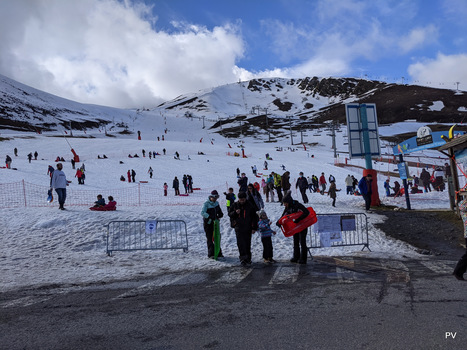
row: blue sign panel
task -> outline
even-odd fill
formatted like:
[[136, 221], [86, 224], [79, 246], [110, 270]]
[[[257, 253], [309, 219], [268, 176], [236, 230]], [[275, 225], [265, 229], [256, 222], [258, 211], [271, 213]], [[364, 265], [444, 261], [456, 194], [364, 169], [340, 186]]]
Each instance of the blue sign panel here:
[[401, 179], [403, 180], [408, 178], [407, 173], [408, 175], [408, 168], [406, 162], [401, 162], [403, 163], [398, 163], [398, 168], [400, 180]]
[[[438, 132], [431, 132], [432, 142], [430, 143], [426, 143], [420, 142], [420, 138], [416, 136], [409, 139], [399, 144], [393, 148], [394, 155], [405, 154], [418, 151], [435, 148], [442, 146], [447, 143], [440, 137], [443, 136], [448, 137], [448, 131], [442, 131]], [[426, 135], [422, 138], [426, 139]]]
[[[375, 104], [366, 104], [350, 103], [345, 105], [346, 109], [346, 113], [349, 147], [349, 154], [350, 158], [363, 157], [368, 154], [372, 156], [380, 156], [381, 152], [380, 147], [378, 128], [378, 124]], [[364, 133], [368, 133], [368, 143], [365, 143]], [[362, 112], [362, 107], [365, 107], [366, 114]]]

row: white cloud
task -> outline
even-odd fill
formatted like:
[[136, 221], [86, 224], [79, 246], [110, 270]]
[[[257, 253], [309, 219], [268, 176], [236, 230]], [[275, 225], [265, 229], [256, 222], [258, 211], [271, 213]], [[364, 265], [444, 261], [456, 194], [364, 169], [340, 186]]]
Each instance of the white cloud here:
[[421, 85], [428, 85], [432, 86], [439, 83], [452, 85], [452, 88], [456, 88], [455, 82], [461, 82], [458, 89], [467, 90], [467, 64], [467, 54], [450, 55], [446, 55], [439, 53], [435, 59], [427, 59], [423, 61], [415, 63], [409, 66], [408, 71], [414, 81]]
[[[131, 107], [152, 106], [183, 93], [191, 92], [202, 88], [238, 80], [234, 70], [236, 61], [243, 56], [244, 44], [235, 25], [226, 25], [209, 30], [204, 27], [177, 23], [173, 33], [153, 30], [157, 20], [152, 14], [152, 9], [141, 4], [135, 5], [131, 2], [122, 2], [114, 0], [87, 0], [73, 1], [51, 0], [16, 0], [12, 2], [0, 2], [0, 73], [42, 90], [78, 101], [121, 107]], [[10, 29], [17, 28], [17, 32]]]
[[399, 44], [401, 49], [404, 54], [418, 48], [422, 47], [427, 44], [436, 41], [438, 36], [438, 29], [433, 25], [429, 25], [423, 28], [418, 28], [412, 29], [410, 33], [404, 37], [401, 38]]
[[275, 77], [292, 78], [300, 78], [314, 76], [322, 77], [335, 76], [341, 76], [350, 70], [346, 60], [335, 59], [331, 59], [324, 57], [315, 57], [295, 66], [283, 68], [278, 68], [256, 72], [254, 73], [239, 68], [237, 71], [241, 80], [247, 80], [255, 78], [271, 78]]

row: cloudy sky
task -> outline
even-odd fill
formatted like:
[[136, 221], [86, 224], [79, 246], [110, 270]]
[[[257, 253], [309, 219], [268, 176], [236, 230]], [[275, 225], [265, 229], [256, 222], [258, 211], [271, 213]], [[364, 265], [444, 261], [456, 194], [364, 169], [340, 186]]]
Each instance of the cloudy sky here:
[[311, 76], [356, 77], [450, 88], [467, 89], [467, 0], [78, 0], [0, 0], [0, 73], [30, 86], [77, 101], [119, 107], [151, 107], [185, 93], [195, 92], [201, 89], [258, 77], [278, 77], [293, 78]]

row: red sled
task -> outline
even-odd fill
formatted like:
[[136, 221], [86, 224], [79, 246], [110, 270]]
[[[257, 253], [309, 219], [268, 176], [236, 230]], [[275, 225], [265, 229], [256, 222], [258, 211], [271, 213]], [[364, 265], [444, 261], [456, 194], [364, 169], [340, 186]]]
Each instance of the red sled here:
[[290, 237], [303, 230], [311, 226], [317, 222], [317, 217], [315, 212], [312, 207], [307, 207], [310, 214], [298, 223], [294, 223], [293, 220], [301, 216], [302, 212], [293, 213], [282, 217], [277, 221], [281, 225], [281, 229], [285, 237]]
[[194, 188], [191, 190], [201, 190], [201, 188]]
[[179, 194], [179, 196], [189, 196], [189, 194], [187, 193], [185, 194]]
[[111, 201], [104, 206], [98, 207], [90, 207], [89, 209], [93, 211], [115, 211], [116, 209], [116, 203], [115, 201]]

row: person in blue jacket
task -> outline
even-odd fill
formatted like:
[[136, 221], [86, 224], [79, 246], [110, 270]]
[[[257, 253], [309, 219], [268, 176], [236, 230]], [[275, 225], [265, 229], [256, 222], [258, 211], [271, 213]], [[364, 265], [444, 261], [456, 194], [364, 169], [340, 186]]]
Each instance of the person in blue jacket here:
[[[209, 196], [207, 201], [205, 202], [201, 211], [201, 214], [203, 218], [203, 226], [205, 231], [207, 242], [208, 254], [208, 258], [214, 258], [214, 245], [213, 241], [214, 227], [214, 221], [219, 219], [223, 217], [223, 213], [220, 206], [218, 201], [219, 195], [217, 191], [213, 190]], [[223, 257], [221, 248], [217, 257]]]
[[358, 184], [358, 186], [360, 193], [363, 197], [365, 201], [365, 209], [368, 213], [370, 210], [371, 203], [372, 189], [372, 182], [373, 182], [371, 174], [368, 174], [364, 177], [362, 177]]
[[384, 187], [386, 192], [386, 196], [388, 197], [390, 196], [390, 192], [391, 188], [389, 179], [387, 179], [384, 184]]

